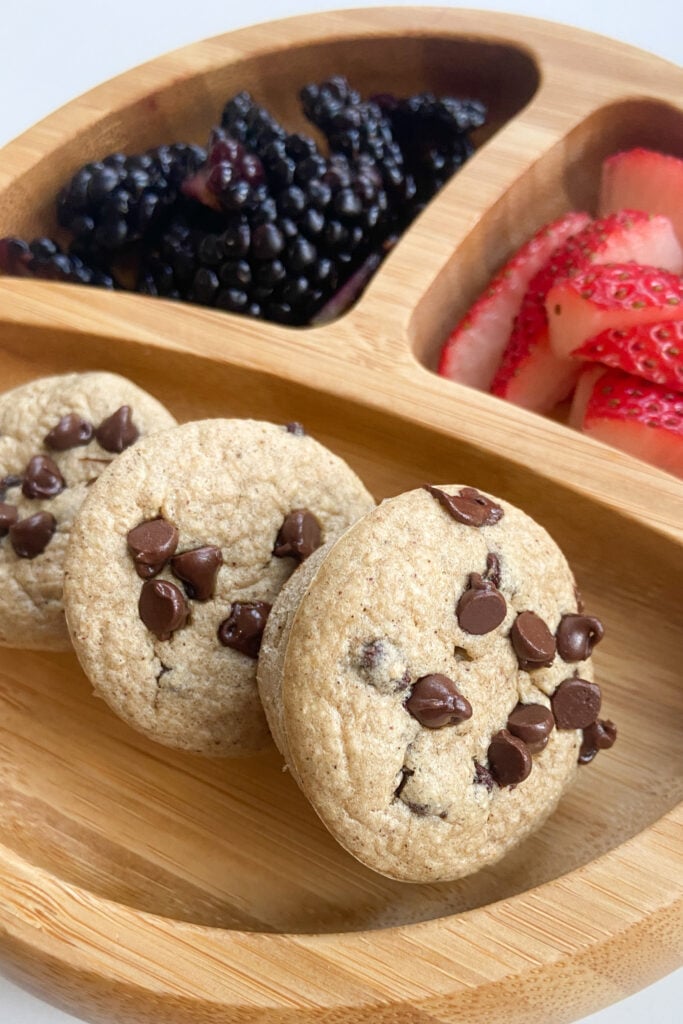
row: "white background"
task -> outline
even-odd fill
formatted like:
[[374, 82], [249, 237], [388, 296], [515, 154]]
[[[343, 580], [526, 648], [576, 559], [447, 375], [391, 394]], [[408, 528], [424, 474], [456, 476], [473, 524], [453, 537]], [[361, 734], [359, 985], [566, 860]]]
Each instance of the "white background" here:
[[[255, 22], [328, 8], [383, 5], [369, 0], [360, 3], [302, 0], [157, 0], [120, 0], [100, 4], [97, 0], [2, 0], [0, 7], [0, 145], [76, 95], [110, 77], [175, 47]], [[678, 0], [571, 0], [519, 0], [478, 3], [474, 0], [469, 6], [529, 15], [562, 22], [613, 37], [651, 51], [679, 64], [683, 58], [683, 4]], [[642, 992], [585, 1019], [579, 1024], [680, 1024], [683, 1019], [683, 971], [679, 971]], [[0, 975], [0, 1024], [74, 1024], [79, 1018], [60, 1012], [17, 987]], [[441, 6], [455, 6], [441, 0]]]

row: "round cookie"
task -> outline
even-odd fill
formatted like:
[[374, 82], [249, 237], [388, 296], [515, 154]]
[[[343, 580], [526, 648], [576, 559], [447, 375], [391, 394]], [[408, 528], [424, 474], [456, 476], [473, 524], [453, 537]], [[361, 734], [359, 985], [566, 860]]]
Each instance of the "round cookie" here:
[[603, 633], [599, 620], [579, 613], [573, 574], [560, 550], [544, 529], [517, 508], [467, 487], [451, 486], [419, 489], [386, 501], [360, 520], [336, 542], [315, 553], [283, 589], [271, 613], [263, 638], [258, 677], [259, 689], [272, 734], [298, 784], [335, 838], [365, 865], [400, 881], [431, 882], [456, 879], [494, 862], [545, 820], [574, 776], [579, 758], [585, 761], [614, 740], [614, 726], [597, 720], [601, 694], [592, 680], [590, 652]]
[[76, 652], [97, 693], [131, 726], [166, 745], [208, 755], [233, 756], [255, 753], [271, 742], [256, 686], [256, 661], [266, 616], [283, 583], [311, 552], [340, 533], [375, 504], [371, 496], [348, 466], [294, 424], [284, 427], [258, 421], [215, 419], [188, 423], [150, 438], [124, 453], [91, 490], [75, 524], [67, 560], [65, 590], [68, 623]]
[[63, 563], [73, 518], [94, 480], [122, 450], [148, 434], [175, 424], [175, 418], [155, 399], [124, 377], [105, 372], [86, 372], [38, 379], [0, 395], [0, 645], [45, 650], [69, 650], [70, 644], [62, 603]]

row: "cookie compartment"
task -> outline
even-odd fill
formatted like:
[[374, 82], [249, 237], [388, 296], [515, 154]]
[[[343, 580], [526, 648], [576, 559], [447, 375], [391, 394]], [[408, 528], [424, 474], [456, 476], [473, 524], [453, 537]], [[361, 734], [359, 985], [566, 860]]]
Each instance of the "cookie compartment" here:
[[8, 387], [40, 375], [98, 367], [122, 373], [161, 399], [179, 419], [232, 416], [303, 422], [310, 433], [348, 460], [378, 499], [430, 482], [470, 483], [516, 502], [547, 527], [568, 555], [589, 608], [607, 622], [608, 638], [597, 654], [598, 675], [605, 694], [604, 713], [618, 722], [619, 746], [586, 769], [545, 828], [497, 866], [452, 885], [406, 886], [370, 873], [335, 845], [287, 775], [275, 750], [254, 759], [213, 761], [169, 751], [133, 733], [96, 699], [72, 655], [51, 656], [1, 649], [0, 660], [6, 731], [2, 769], [7, 797], [0, 811], [6, 845], [29, 862], [100, 897], [187, 923], [262, 933], [356, 931], [439, 919], [516, 895], [567, 873], [636, 835], [674, 807], [682, 786], [676, 770], [678, 660], [675, 622], [683, 626], [683, 609], [675, 582], [683, 563], [680, 546], [564, 487], [508, 465], [503, 458], [385, 412], [323, 394], [304, 381], [297, 383], [245, 367], [176, 351], [156, 352], [141, 344], [112, 344], [107, 338], [25, 327], [7, 331], [2, 370]]

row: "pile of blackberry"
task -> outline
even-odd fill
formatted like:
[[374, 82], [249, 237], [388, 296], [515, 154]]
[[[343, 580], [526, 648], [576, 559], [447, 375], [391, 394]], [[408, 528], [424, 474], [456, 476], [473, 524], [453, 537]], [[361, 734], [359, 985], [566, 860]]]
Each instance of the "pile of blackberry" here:
[[57, 222], [73, 236], [67, 253], [47, 238], [27, 243], [15, 238], [0, 239], [0, 272], [122, 288], [122, 279], [142, 293], [202, 304], [286, 324], [304, 325], [330, 318], [351, 304], [400, 233], [473, 151], [470, 133], [485, 123], [486, 110], [479, 101], [419, 95], [402, 100], [386, 93], [364, 101], [342, 76], [334, 76], [319, 84], [308, 85], [300, 92], [304, 114], [323, 133], [329, 148], [324, 153], [311, 137], [290, 132], [245, 91], [227, 101], [219, 125], [212, 131], [207, 148], [178, 143], [135, 156], [115, 154], [81, 168], [57, 197]]

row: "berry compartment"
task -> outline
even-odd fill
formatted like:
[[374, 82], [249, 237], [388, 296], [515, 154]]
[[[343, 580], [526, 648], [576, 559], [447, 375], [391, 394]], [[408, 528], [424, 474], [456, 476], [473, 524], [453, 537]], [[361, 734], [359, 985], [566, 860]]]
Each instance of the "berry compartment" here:
[[[322, 315], [329, 320], [347, 309], [357, 273], [364, 282], [449, 172], [494, 134], [529, 101], [538, 85], [538, 69], [523, 48], [484, 39], [424, 36], [339, 39], [296, 44], [289, 48], [267, 46], [257, 55], [223, 65], [210, 51], [207, 58], [216, 62], [200, 76], [173, 76], [138, 100], [84, 128], [54, 151], [49, 166], [35, 165], [9, 183], [0, 200], [0, 234], [29, 239], [45, 235], [73, 252], [95, 271], [101, 270], [124, 288], [197, 303], [294, 326], [306, 326]], [[242, 179], [242, 154], [220, 165], [231, 181], [219, 186], [218, 167], [188, 178], [194, 201], [144, 203], [139, 217], [133, 173], [112, 164], [87, 186], [71, 178], [85, 163], [107, 159], [112, 153], [140, 154], [162, 144], [206, 144], [211, 127], [219, 124], [227, 100], [245, 89], [253, 95], [252, 111], [264, 108], [285, 130], [309, 135], [319, 147], [308, 159], [299, 141], [269, 143], [270, 130], [245, 129], [252, 178]], [[360, 160], [370, 160], [369, 168], [350, 156], [349, 132], [328, 144], [322, 130], [306, 118], [299, 95], [304, 86], [326, 80], [332, 74], [345, 75], [364, 100], [381, 93], [390, 107], [394, 95], [406, 97], [427, 92], [483, 102], [488, 110], [483, 128], [477, 111], [468, 131], [464, 109], [451, 114], [452, 141], [434, 144], [434, 161], [425, 157], [411, 141], [414, 128], [393, 128], [393, 139], [403, 138], [397, 163], [382, 133], [390, 131], [388, 112], [379, 123], [366, 105], [367, 128], [375, 142], [360, 141]], [[109, 194], [118, 175], [120, 196], [105, 217], [86, 197], [94, 192]], [[224, 129], [232, 135], [253, 116], [237, 104]], [[303, 165], [327, 158], [333, 145], [341, 161], [314, 172]], [[56, 219], [53, 199], [70, 182], [69, 192]], [[434, 113], [430, 121], [435, 138], [447, 135]], [[294, 178], [296, 201], [284, 194], [287, 175]], [[8, 253], [5, 263], [19, 273], [22, 261]], [[246, 241], [237, 243], [238, 223], [247, 230]], [[220, 211], [209, 210], [195, 200], [221, 205]], [[352, 98], [352, 114], [366, 117]], [[328, 107], [330, 119], [339, 98]], [[280, 158], [270, 152], [279, 144]], [[54, 272], [46, 267], [38, 276]]]

